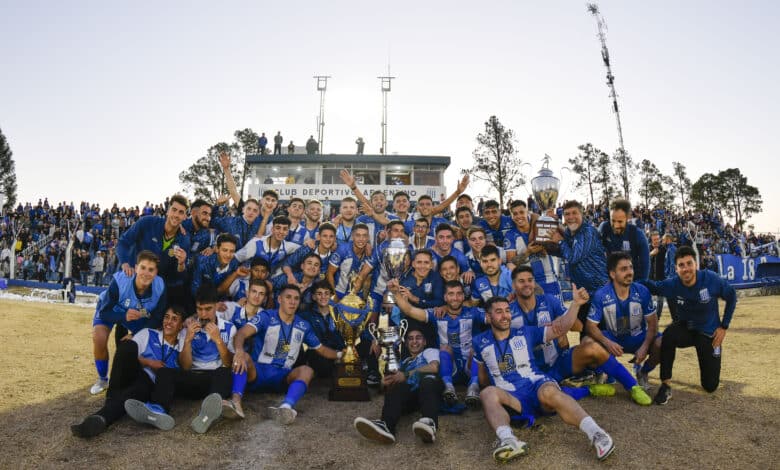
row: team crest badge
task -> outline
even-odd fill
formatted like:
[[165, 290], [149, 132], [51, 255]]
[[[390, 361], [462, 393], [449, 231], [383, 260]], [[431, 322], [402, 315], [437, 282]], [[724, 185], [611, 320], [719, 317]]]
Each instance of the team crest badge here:
[[701, 289], [699, 293], [700, 299], [701, 302], [705, 303], [710, 301], [710, 295], [708, 289], [704, 288], [705, 289]]

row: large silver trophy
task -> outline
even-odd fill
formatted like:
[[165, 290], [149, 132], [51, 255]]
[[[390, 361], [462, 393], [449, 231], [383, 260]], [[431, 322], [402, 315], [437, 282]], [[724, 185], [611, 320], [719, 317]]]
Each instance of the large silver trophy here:
[[[407, 265], [408, 247], [406, 241], [400, 238], [394, 238], [389, 241], [388, 245], [384, 250], [382, 256], [382, 265], [386, 276], [385, 283], [393, 279], [400, 280], [406, 270]], [[393, 293], [389, 289], [385, 288], [383, 299], [383, 305], [385, 308], [392, 307], [396, 303]]]
[[376, 324], [372, 323], [368, 324], [368, 330], [382, 348], [384, 353], [381, 358], [386, 362], [385, 371], [390, 373], [394, 373], [400, 371], [400, 365], [397, 351], [396, 350], [402, 341], [408, 328], [408, 323], [406, 319], [401, 319], [399, 326], [389, 326], [385, 328], [377, 328]]
[[549, 155], [545, 155], [543, 167], [539, 172], [538, 176], [534, 177], [531, 181], [531, 186], [534, 198], [541, 211], [541, 215], [536, 222], [534, 232], [535, 240], [539, 242], [547, 242], [552, 240], [552, 235], [558, 228], [558, 220], [546, 214], [550, 209], [554, 209], [559, 195], [560, 185], [560, 179], [554, 176], [552, 170], [549, 169], [549, 163], [550, 159]]

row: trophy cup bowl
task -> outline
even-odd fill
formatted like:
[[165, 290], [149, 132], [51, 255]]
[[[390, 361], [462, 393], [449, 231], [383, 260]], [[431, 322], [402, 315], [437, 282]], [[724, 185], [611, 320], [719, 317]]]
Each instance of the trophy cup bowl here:
[[[389, 241], [388, 245], [384, 250], [382, 256], [382, 265], [388, 281], [392, 279], [400, 279], [403, 275], [406, 269], [406, 260], [408, 253], [408, 248], [406, 242], [400, 238], [394, 238]], [[395, 299], [393, 293], [386, 288], [383, 298], [383, 305], [388, 306], [396, 305]]]
[[367, 401], [371, 398], [368, 393], [365, 374], [362, 369], [362, 361], [355, 352], [355, 343], [368, 322], [372, 311], [372, 302], [370, 298], [367, 302], [351, 291], [337, 303], [330, 302], [330, 314], [336, 329], [343, 338], [345, 345], [345, 351], [341, 363], [337, 364], [334, 372], [332, 388], [329, 393], [329, 399], [333, 401]]
[[405, 335], [408, 325], [407, 320], [401, 319], [399, 326], [389, 326], [385, 328], [377, 328], [375, 324], [370, 324], [368, 328], [369, 331], [383, 349], [382, 359], [386, 361], [385, 372], [394, 373], [400, 371], [400, 364], [395, 349], [398, 344], [402, 341]]
[[552, 171], [547, 166], [548, 161], [546, 158], [545, 167], [540, 170], [538, 176], [534, 177], [531, 182], [532, 193], [536, 202], [541, 210], [541, 215], [535, 224], [534, 233], [535, 240], [539, 242], [547, 242], [552, 240], [553, 231], [558, 230], [558, 220], [547, 215], [547, 211], [555, 208], [559, 194], [560, 186], [560, 179], [554, 176]]

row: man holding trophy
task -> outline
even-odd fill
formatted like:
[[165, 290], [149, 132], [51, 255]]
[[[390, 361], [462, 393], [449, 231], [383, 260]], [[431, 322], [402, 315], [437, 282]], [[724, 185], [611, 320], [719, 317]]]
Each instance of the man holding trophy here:
[[404, 412], [419, 409], [423, 416], [412, 425], [413, 432], [425, 443], [435, 442], [442, 385], [441, 380], [438, 376], [439, 366], [439, 352], [435, 349], [426, 347], [426, 340], [422, 331], [412, 328], [406, 333], [406, 346], [410, 355], [397, 365], [398, 369], [393, 372], [389, 371], [384, 375], [383, 383], [387, 388], [381, 418], [373, 421], [363, 417], [357, 417], [354, 421], [355, 428], [364, 438], [387, 444], [395, 443], [395, 436], [397, 423]]

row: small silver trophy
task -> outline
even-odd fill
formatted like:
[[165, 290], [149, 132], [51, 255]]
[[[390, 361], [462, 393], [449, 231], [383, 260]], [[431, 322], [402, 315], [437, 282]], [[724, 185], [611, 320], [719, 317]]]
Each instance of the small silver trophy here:
[[[408, 247], [406, 241], [400, 238], [392, 238], [389, 242], [382, 255], [382, 265], [386, 277], [385, 282], [389, 281], [393, 279], [400, 280], [406, 269], [406, 263], [408, 252]], [[395, 305], [395, 299], [393, 293], [386, 287], [383, 298], [383, 304], [385, 307]]]
[[539, 242], [547, 242], [552, 240], [552, 235], [558, 228], [558, 220], [547, 215], [548, 210], [555, 208], [559, 194], [560, 184], [560, 179], [554, 176], [552, 170], [549, 169], [549, 163], [550, 159], [549, 155], [545, 155], [543, 168], [539, 172], [538, 176], [534, 177], [531, 182], [532, 191], [536, 202], [541, 210], [541, 215], [536, 222], [534, 232], [535, 240]]
[[400, 371], [400, 363], [396, 352], [396, 348], [403, 339], [408, 327], [408, 323], [405, 319], [401, 319], [399, 326], [389, 326], [386, 328], [377, 328], [376, 324], [372, 323], [368, 324], [368, 331], [377, 341], [383, 350], [383, 354], [381, 358], [386, 361], [385, 371], [389, 373], [394, 373]]

